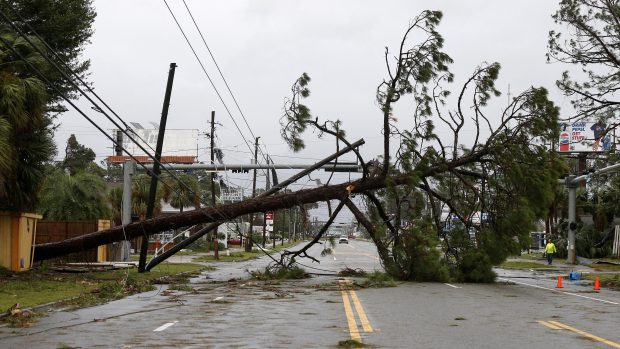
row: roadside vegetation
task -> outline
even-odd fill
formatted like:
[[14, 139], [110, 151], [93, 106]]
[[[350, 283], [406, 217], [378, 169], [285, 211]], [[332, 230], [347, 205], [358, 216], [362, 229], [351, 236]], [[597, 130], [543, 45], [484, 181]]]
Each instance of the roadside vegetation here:
[[596, 277], [599, 276], [600, 287], [607, 288], [620, 291], [620, 274], [583, 274], [583, 278], [594, 282]]
[[[587, 266], [596, 270], [599, 271], [620, 272], [620, 264], [599, 263], [592, 263], [587, 265]], [[615, 263], [620, 263], [620, 261], [616, 260]]]
[[299, 279], [303, 279], [311, 276], [302, 268], [298, 266], [285, 267], [278, 265], [270, 265], [263, 270], [265, 271], [255, 271], [251, 272], [252, 278], [257, 280], [261, 280], [265, 281], [270, 280], [282, 280]]
[[188, 279], [203, 270], [204, 266], [196, 264], [179, 264], [165, 263], [157, 266], [148, 273], [138, 273], [136, 268], [129, 269], [79, 273], [58, 272], [41, 268], [36, 268], [26, 272], [14, 273], [4, 269], [0, 269], [0, 312], [4, 313], [11, 308], [24, 309], [54, 302], [62, 302], [68, 306], [77, 308], [99, 304], [125, 297], [129, 295], [154, 289], [154, 284], [163, 282], [181, 284], [186, 283]]
[[[255, 249], [251, 252], [241, 251], [232, 252], [227, 255], [224, 249], [219, 251], [219, 258], [216, 260], [213, 255], [200, 256], [194, 259], [194, 261], [199, 262], [236, 262], [245, 261], [261, 257], [266, 253], [259, 249]], [[287, 242], [283, 244], [276, 244], [275, 248], [272, 247], [272, 245], [267, 244], [265, 248], [266, 252], [272, 254], [287, 249], [298, 244], [300, 242], [295, 241], [291, 242]]]
[[515, 269], [525, 269], [546, 268], [553, 268], [553, 266], [547, 265], [546, 262], [542, 263], [531, 262], [513, 261], [506, 261], [502, 263], [501, 262], [500, 267], [504, 268]]

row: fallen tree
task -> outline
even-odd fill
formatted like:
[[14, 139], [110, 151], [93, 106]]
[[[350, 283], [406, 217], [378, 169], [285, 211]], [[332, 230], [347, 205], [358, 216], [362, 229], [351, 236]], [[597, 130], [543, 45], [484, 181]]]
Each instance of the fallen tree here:
[[[228, 221], [245, 214], [263, 212], [317, 202], [339, 201], [335, 211], [330, 213], [330, 219], [309, 244], [299, 250], [283, 252], [278, 264], [292, 266], [298, 257], [309, 257], [306, 252], [312, 244], [317, 243], [341, 209], [346, 206], [365, 229], [376, 246], [382, 263], [388, 273], [400, 279], [439, 280], [450, 278], [466, 281], [491, 281], [495, 277], [490, 268], [529, 243], [529, 234], [536, 219], [544, 217], [551, 201], [563, 163], [544, 145], [558, 138], [558, 110], [548, 98], [545, 88], [531, 88], [516, 96], [502, 109], [495, 107], [492, 115], [487, 115], [487, 105], [499, 92], [495, 87], [500, 68], [499, 63], [486, 63], [477, 68], [465, 81], [454, 100], [443, 86], [455, 79], [448, 69], [451, 59], [442, 49], [443, 39], [436, 30], [442, 15], [435, 11], [425, 11], [411, 22], [394, 57], [386, 50], [385, 55], [388, 77], [377, 89], [377, 102], [382, 113], [383, 155], [368, 162], [358, 148], [353, 150], [364, 171], [360, 180], [315, 188], [192, 211], [166, 217], [158, 217], [57, 243], [35, 246], [35, 260], [43, 260], [117, 241], [200, 223]], [[334, 137], [337, 149], [342, 145], [351, 146], [339, 120], [319, 121], [302, 102], [309, 94], [310, 77], [305, 73], [292, 85], [292, 97], [285, 102], [285, 113], [281, 121], [283, 137], [294, 151], [304, 148], [302, 135], [307, 128], [314, 128], [319, 134]], [[404, 101], [409, 94], [411, 98], [413, 129], [399, 129], [394, 110], [395, 103]], [[442, 211], [460, 222], [458, 226], [446, 226]], [[476, 222], [469, 216], [476, 212], [487, 217]], [[390, 147], [392, 143], [398, 144], [396, 150]], [[352, 201], [354, 195], [362, 196]]]

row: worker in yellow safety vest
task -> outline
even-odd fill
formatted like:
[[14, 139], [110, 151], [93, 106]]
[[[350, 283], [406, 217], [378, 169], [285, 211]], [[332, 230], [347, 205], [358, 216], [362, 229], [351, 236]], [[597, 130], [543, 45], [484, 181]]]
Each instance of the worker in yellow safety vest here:
[[552, 239], [548, 239], [545, 249], [545, 251], [544, 251], [546, 255], [548, 263], [548, 265], [552, 265], [553, 257], [556, 252], [556, 248], [554, 244], [551, 240]]

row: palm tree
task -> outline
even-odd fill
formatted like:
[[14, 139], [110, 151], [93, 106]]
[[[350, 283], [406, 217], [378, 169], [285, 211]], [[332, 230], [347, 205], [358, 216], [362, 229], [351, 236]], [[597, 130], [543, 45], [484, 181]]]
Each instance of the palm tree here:
[[45, 180], [41, 192], [41, 199], [37, 210], [48, 220], [90, 220], [110, 217], [111, 213], [106, 201], [106, 195], [107, 189], [105, 183], [99, 176], [85, 172], [79, 172], [72, 176], [59, 169], [53, 169], [48, 175]]
[[199, 182], [195, 176], [190, 175], [183, 173], [179, 173], [176, 178], [167, 177], [166, 180], [170, 187], [169, 197], [166, 201], [174, 208], [180, 209], [180, 212], [183, 212], [183, 208], [192, 206], [199, 210], [200, 206], [200, 199], [201, 199]]
[[[55, 153], [50, 120], [46, 112], [47, 95], [44, 83], [32, 74], [30, 69], [21, 58], [13, 53], [9, 46], [19, 52], [33, 65], [45, 73], [48, 67], [43, 59], [24, 39], [5, 32], [0, 32], [2, 39], [0, 43], [0, 150], [0, 208], [5, 210], [30, 211], [35, 207], [44, 174], [45, 165]], [[2, 42], [7, 42], [7, 46]]]
[[[146, 219], [147, 207], [149, 197], [151, 177], [145, 174], [140, 174], [135, 176], [132, 185], [132, 212], [138, 215], [141, 220]], [[166, 187], [159, 183], [157, 188], [155, 201], [154, 203], [153, 216], [158, 215], [162, 210], [162, 206], [161, 201], [167, 197]]]

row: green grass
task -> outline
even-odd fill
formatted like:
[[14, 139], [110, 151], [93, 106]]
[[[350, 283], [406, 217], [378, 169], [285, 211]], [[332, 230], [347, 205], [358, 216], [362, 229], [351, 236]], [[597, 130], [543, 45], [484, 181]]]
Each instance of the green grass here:
[[537, 252], [533, 252], [529, 254], [524, 254], [516, 256], [512, 256], [515, 258], [525, 259], [532, 260], [547, 260], [543, 257], [542, 253]]
[[146, 273], [138, 273], [136, 269], [80, 273], [65, 273], [46, 270], [36, 268], [26, 272], [14, 273], [4, 270], [0, 274], [0, 313], [19, 302], [21, 310], [22, 309], [53, 302], [75, 298], [72, 304], [76, 306], [102, 303], [111, 299], [121, 298], [127, 295], [149, 289], [154, 281], [161, 278], [175, 279], [180, 273], [197, 273], [204, 267], [197, 264], [180, 264], [162, 263]]
[[531, 262], [506, 261], [499, 265], [504, 268], [522, 269], [543, 268], [553, 268], [553, 266], [550, 266], [546, 264]]
[[600, 285], [602, 287], [614, 289], [616, 290], [620, 290], [620, 274], [603, 274], [599, 275], [593, 274], [583, 274], [582, 278], [594, 281], [597, 276], [599, 277]]
[[596, 270], [603, 271], [616, 271], [620, 272], [620, 265], [612, 264], [596, 263], [592, 263], [587, 265], [587, 266]]
[[250, 252], [233, 252], [228, 256], [224, 253], [219, 253], [219, 259], [217, 260], [214, 259], [214, 256], [210, 255], [196, 258], [192, 261], [199, 262], [210, 262], [214, 261], [227, 262], [233, 262], [244, 261], [252, 259], [257, 258], [263, 255], [263, 253], [258, 251], [254, 251]]

